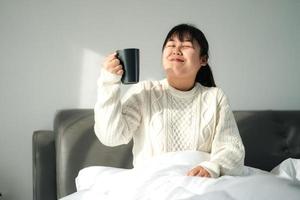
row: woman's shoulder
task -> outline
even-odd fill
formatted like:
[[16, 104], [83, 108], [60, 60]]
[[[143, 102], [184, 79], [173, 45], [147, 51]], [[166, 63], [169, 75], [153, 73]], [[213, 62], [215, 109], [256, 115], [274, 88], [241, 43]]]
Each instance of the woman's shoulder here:
[[224, 91], [224, 90], [219, 87], [207, 87], [200, 85], [202, 92], [202, 98], [204, 101], [211, 102], [212, 100], [216, 102], [217, 105], [221, 106], [225, 106], [230, 105], [229, 99], [228, 98]]
[[136, 84], [132, 85], [130, 89], [131, 90], [138, 91], [136, 90], [141, 91], [149, 91], [161, 86], [162, 86], [162, 81], [156, 80], [143, 80], [145, 81], [141, 81]]
[[224, 91], [219, 87], [210, 87], [204, 86], [199, 83], [197, 83], [202, 95], [207, 95], [212, 96], [221, 97], [225, 95]]
[[141, 97], [146, 95], [152, 91], [154, 90], [158, 90], [160, 91], [162, 87], [161, 81], [153, 80], [143, 80], [145, 81], [141, 81], [131, 86], [126, 93], [125, 92], [124, 98], [128, 98], [128, 97], [133, 95], [135, 96], [139, 96]]
[[162, 84], [162, 80], [145, 80], [140, 83], [144, 86], [145, 89], [152, 89], [157, 86], [161, 86]]

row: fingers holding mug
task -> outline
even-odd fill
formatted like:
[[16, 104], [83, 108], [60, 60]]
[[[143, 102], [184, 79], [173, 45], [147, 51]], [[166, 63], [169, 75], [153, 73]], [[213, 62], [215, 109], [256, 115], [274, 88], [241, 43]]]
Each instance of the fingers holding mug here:
[[112, 68], [112, 73], [119, 75], [123, 75], [123, 71], [124, 73], [122, 65], [119, 65], [117, 66], [113, 69]]
[[111, 54], [106, 57], [103, 63], [103, 65], [104, 69], [113, 74], [119, 75], [123, 76], [121, 78], [121, 82], [124, 84], [133, 84], [139, 82], [139, 49], [133, 48], [126, 48], [128, 49], [124, 49], [118, 50], [114, 53]]
[[103, 65], [104, 69], [111, 73], [119, 75], [122, 75], [123, 74], [122, 65], [120, 64], [120, 60], [116, 57], [116, 53], [114, 53], [109, 55], [105, 58], [105, 59], [103, 63]]

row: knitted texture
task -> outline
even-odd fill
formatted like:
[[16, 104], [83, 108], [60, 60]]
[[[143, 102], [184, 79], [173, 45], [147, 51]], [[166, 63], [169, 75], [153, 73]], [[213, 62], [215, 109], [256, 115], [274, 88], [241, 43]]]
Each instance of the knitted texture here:
[[168, 112], [167, 119], [169, 127], [168, 131], [167, 144], [167, 151], [172, 152], [170, 151], [174, 151], [193, 150], [193, 138], [191, 133], [191, 129], [192, 125], [192, 119], [193, 114], [192, 109], [193, 98], [180, 98], [173, 96], [169, 94], [168, 97], [168, 108], [169, 106]]

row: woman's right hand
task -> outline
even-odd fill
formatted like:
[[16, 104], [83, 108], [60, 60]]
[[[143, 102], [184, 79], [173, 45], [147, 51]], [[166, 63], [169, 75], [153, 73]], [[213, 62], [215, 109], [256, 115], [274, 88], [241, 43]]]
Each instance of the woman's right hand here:
[[115, 51], [115, 53], [108, 55], [105, 59], [103, 63], [103, 68], [109, 72], [113, 74], [120, 75], [122, 75], [124, 73], [122, 65], [121, 66], [120, 61], [117, 57], [117, 53]]

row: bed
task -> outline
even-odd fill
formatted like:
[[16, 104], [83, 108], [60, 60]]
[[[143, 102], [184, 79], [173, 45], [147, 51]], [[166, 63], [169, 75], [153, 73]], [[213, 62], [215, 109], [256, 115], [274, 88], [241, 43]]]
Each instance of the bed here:
[[[140, 175], [142, 170], [132, 170], [132, 156], [131, 151], [132, 143], [115, 147], [107, 147], [101, 144], [94, 134], [93, 128], [94, 118], [92, 109], [70, 109], [58, 111], [55, 117], [53, 130], [36, 130], [33, 135], [33, 196], [35, 200], [41, 199], [46, 200], [50, 199], [79, 200], [87, 199], [92, 200], [95, 196], [99, 199], [117, 199], [121, 197], [131, 199], [242, 199], [263, 199], [282, 198], [287, 195], [291, 199], [300, 197], [300, 185], [297, 179], [299, 175], [300, 143], [300, 111], [233, 111], [246, 150], [245, 171], [249, 175], [237, 178], [229, 177], [222, 177], [217, 180], [189, 179], [182, 175], [190, 163], [183, 165], [176, 162], [181, 160], [176, 158], [186, 158], [205, 159], [203, 155], [194, 155], [196, 152], [182, 152], [185, 154], [168, 155], [162, 159], [155, 159], [148, 165], [153, 167], [149, 168], [150, 172], [145, 176]], [[110, 184], [114, 185], [119, 190], [107, 190]], [[161, 165], [161, 162], [174, 161], [171, 165]], [[132, 177], [141, 178], [134, 182]], [[192, 188], [184, 188], [187, 184]], [[140, 185], [133, 185], [139, 181]], [[269, 173], [272, 169], [273, 176]]]

